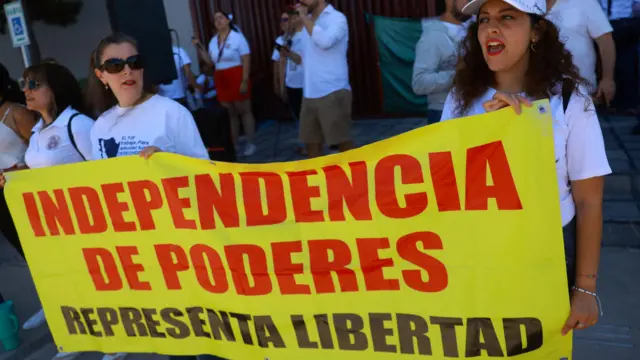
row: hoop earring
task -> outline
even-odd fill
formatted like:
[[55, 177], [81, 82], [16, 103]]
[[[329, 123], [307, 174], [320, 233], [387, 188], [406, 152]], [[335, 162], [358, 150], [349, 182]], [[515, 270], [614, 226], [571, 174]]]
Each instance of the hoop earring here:
[[536, 42], [532, 42], [530, 46], [531, 50], [534, 52], [536, 52], [535, 46]]

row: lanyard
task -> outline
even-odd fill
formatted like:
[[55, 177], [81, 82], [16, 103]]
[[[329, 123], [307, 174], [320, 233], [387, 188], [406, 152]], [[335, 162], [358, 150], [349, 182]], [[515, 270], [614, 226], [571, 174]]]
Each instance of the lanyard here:
[[[230, 31], [225, 38], [224, 42], [220, 48], [220, 44], [217, 45], [219, 46], [218, 61], [215, 63], [220, 63], [222, 57], [229, 37], [231, 33], [231, 29]], [[218, 43], [220, 39], [220, 38], [218, 35]]]

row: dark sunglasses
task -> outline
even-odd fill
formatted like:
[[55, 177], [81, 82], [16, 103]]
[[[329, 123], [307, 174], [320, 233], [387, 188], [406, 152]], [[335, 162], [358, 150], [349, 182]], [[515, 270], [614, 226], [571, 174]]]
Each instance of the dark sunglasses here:
[[140, 55], [133, 55], [126, 59], [112, 58], [105, 60], [103, 64], [99, 68], [100, 70], [105, 71], [110, 74], [115, 74], [119, 73], [123, 71], [127, 64], [131, 70], [139, 70], [143, 68], [142, 59]]
[[42, 83], [38, 81], [31, 79], [19, 79], [19, 86], [21, 90], [27, 89], [32, 91], [37, 89], [41, 87]]
[[289, 22], [289, 18], [281, 18], [280, 22], [281, 21], [283, 23]]

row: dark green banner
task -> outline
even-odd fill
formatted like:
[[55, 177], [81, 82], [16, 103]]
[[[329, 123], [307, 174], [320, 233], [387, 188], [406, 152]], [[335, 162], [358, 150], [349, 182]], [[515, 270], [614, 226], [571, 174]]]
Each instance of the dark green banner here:
[[426, 115], [427, 109], [427, 100], [425, 96], [416, 95], [412, 89], [412, 80], [413, 66], [415, 59], [415, 47], [422, 34], [422, 25], [420, 20], [386, 17], [369, 15], [368, 18], [374, 22], [375, 34], [378, 44], [379, 56], [384, 98], [383, 97], [384, 106], [383, 110], [388, 113], [413, 114]]

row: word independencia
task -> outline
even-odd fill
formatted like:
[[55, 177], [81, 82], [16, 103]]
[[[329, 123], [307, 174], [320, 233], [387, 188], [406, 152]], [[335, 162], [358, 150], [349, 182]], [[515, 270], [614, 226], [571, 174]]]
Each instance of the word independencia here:
[[[337, 222], [346, 221], [345, 206], [356, 221], [368, 221], [373, 219], [369, 192], [373, 191], [376, 207], [383, 216], [393, 219], [408, 219], [422, 214], [428, 207], [427, 189], [402, 192], [401, 184], [416, 189], [425, 183], [425, 171], [416, 157], [404, 154], [394, 154], [382, 158], [374, 165], [359, 161], [348, 163], [348, 170], [339, 165], [324, 166], [320, 171], [312, 169], [287, 173], [289, 194], [285, 192], [284, 176], [271, 172], [250, 172], [211, 174], [204, 174], [161, 179], [161, 184], [148, 180], [103, 184], [100, 188], [82, 187], [23, 193], [23, 198], [30, 223], [36, 237], [104, 233], [111, 229], [116, 232], [152, 231], [156, 229], [153, 212], [169, 210], [176, 229], [212, 230], [221, 226], [216, 221], [216, 214], [224, 228], [233, 228], [276, 225], [289, 220], [286, 201], [290, 200], [294, 219], [296, 223]], [[522, 206], [502, 142], [498, 141], [467, 149], [464, 210], [488, 210], [489, 199], [495, 199], [498, 210], [521, 210]], [[451, 152], [428, 153], [431, 181], [439, 212], [462, 210], [460, 195]], [[323, 196], [327, 211], [312, 208], [312, 200]], [[324, 176], [326, 190], [310, 184], [309, 179]], [[189, 189], [195, 192], [195, 198], [181, 197], [180, 190]], [[185, 210], [197, 210], [197, 219], [187, 218]], [[137, 221], [124, 219], [132, 209]], [[487, 184], [487, 172], [491, 172], [492, 184]], [[237, 181], [242, 195], [237, 194]], [[78, 224], [73, 222], [72, 209]], [[370, 190], [370, 179], [374, 186]]]

